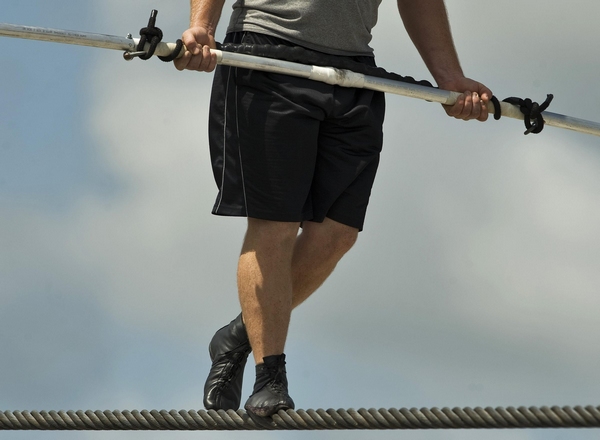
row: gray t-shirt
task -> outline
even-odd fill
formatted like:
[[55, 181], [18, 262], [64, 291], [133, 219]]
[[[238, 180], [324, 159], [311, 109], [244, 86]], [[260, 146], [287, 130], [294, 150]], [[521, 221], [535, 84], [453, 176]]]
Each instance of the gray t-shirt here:
[[236, 0], [227, 32], [244, 31], [252, 31], [278, 37], [314, 50], [337, 55], [373, 55], [373, 50], [369, 45], [372, 37], [371, 30], [376, 25], [378, 8], [382, 0]]

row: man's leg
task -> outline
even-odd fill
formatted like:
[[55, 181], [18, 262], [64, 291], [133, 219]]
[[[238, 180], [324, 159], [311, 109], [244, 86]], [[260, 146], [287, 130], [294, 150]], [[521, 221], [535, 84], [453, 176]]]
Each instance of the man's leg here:
[[239, 297], [246, 328], [256, 363], [256, 379], [253, 392], [244, 406], [250, 415], [263, 417], [272, 415], [281, 409], [294, 409], [294, 403], [288, 393], [284, 349], [292, 307], [292, 261], [299, 223], [278, 222], [249, 218], [247, 230], [238, 265], [238, 285]]
[[294, 308], [298, 306], [318, 289], [334, 270], [337, 264], [345, 254], [355, 243], [358, 235], [358, 229], [339, 223], [326, 217], [322, 223], [310, 222], [304, 222], [301, 234], [297, 238], [292, 263], [292, 274], [293, 290], [292, 307]]
[[251, 416], [269, 416], [282, 409], [294, 409], [294, 403], [288, 393], [284, 348], [295, 294], [296, 304], [300, 303], [319, 287], [332, 271], [341, 257], [354, 243], [358, 230], [346, 227], [329, 219], [323, 224], [307, 223], [302, 233], [298, 236], [299, 224], [250, 219], [238, 267], [238, 287], [243, 316], [256, 363], [256, 380], [253, 392], [244, 406]]
[[[326, 218], [322, 223], [304, 222], [301, 234], [296, 236], [297, 226], [287, 227], [293, 224], [249, 220], [249, 229], [240, 258], [239, 281], [244, 290], [240, 289], [240, 300], [248, 294], [248, 301], [259, 307], [261, 302], [257, 300], [264, 288], [254, 287], [257, 280], [262, 284], [266, 272], [259, 266], [273, 266], [260, 256], [264, 254], [274, 259], [284, 261], [292, 266], [283, 267], [272, 284], [286, 285], [291, 277], [292, 302], [291, 308], [296, 307], [312, 294], [329, 276], [339, 261], [355, 242], [358, 234], [357, 229]], [[211, 354], [213, 366], [205, 387], [205, 405], [207, 409], [237, 409], [240, 399], [245, 358], [241, 353], [248, 354], [249, 348], [245, 327], [239, 315], [232, 323], [217, 332], [210, 345], [222, 346], [223, 353], [215, 357]], [[286, 312], [287, 320], [277, 325], [286, 330], [270, 336], [265, 344], [275, 354], [282, 354], [290, 316]], [[244, 321], [250, 321], [258, 329], [262, 328], [261, 313], [249, 316], [250, 311], [244, 310]], [[252, 243], [261, 235], [266, 233], [271, 244], [263, 243], [265, 250], [257, 253], [257, 246]], [[259, 341], [252, 344], [261, 344], [262, 358], [266, 354], [264, 341]], [[289, 239], [293, 238], [293, 250], [290, 263], [289, 248]], [[279, 257], [276, 252], [267, 250], [269, 246], [279, 252], [286, 248]], [[260, 330], [252, 330], [259, 337], [264, 333]], [[263, 359], [257, 356], [255, 351], [256, 362], [261, 363]], [[227, 374], [230, 369], [235, 374]], [[284, 307], [287, 311], [287, 298]], [[288, 292], [287, 288], [279, 291]], [[276, 243], [287, 243], [282, 246]]]
[[355, 243], [358, 230], [326, 218], [323, 223], [305, 222], [301, 234], [297, 235], [298, 225], [294, 223], [284, 223], [250, 219], [247, 233], [240, 258], [238, 270], [238, 287], [244, 320], [253, 351], [256, 364], [261, 363], [264, 357], [283, 353], [291, 311], [317, 290], [332, 272], [341, 258]]
[[244, 320], [257, 365], [262, 362], [264, 357], [283, 353], [292, 307], [292, 262], [299, 223], [276, 222], [249, 218], [247, 231], [238, 265], [238, 292]]

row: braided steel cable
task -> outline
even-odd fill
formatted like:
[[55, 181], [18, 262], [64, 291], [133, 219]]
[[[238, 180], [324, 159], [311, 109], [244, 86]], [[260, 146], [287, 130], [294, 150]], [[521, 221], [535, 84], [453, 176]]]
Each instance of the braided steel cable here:
[[535, 428], [600, 428], [600, 407], [587, 406], [563, 407], [522, 407], [459, 408], [363, 409], [293, 410], [281, 411], [270, 418], [252, 418], [244, 411], [203, 410], [101, 411], [10, 411], [0, 412], [0, 430], [358, 430], [421, 429], [480, 429]]

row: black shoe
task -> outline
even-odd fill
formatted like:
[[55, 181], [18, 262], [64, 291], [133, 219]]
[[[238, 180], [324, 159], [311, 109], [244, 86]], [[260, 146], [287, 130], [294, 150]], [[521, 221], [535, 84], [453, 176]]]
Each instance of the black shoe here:
[[285, 354], [263, 357], [264, 363], [256, 366], [256, 373], [257, 377], [253, 392], [245, 404], [246, 411], [252, 415], [262, 417], [268, 417], [278, 412], [279, 410], [294, 409], [294, 403], [288, 393], [288, 385], [285, 366]]
[[244, 368], [251, 348], [241, 313], [236, 319], [216, 332], [209, 345], [209, 352], [212, 364], [204, 389], [204, 405], [206, 409], [223, 410], [231, 409], [236, 410], [240, 407]]

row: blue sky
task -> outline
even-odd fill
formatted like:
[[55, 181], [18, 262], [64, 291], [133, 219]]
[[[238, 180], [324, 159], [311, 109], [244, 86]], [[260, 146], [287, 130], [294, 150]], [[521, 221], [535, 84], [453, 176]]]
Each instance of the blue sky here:
[[[209, 164], [206, 127], [211, 75], [179, 71], [157, 60], [126, 63], [118, 52], [4, 38], [0, 39], [0, 309], [0, 409], [201, 409], [203, 384], [208, 368], [207, 344], [215, 330], [236, 316], [235, 269], [245, 221], [210, 216], [215, 190]], [[600, 145], [598, 138], [548, 127], [540, 136], [524, 136], [521, 123], [509, 119], [478, 124], [451, 120], [437, 105], [389, 95], [383, 157], [366, 224], [356, 246], [314, 298], [294, 312], [287, 350], [290, 391], [299, 408], [600, 405], [598, 330], [600, 242]], [[600, 121], [596, 22], [600, 6], [586, 2], [472, 2], [452, 0], [447, 5], [465, 73], [487, 84], [501, 98], [516, 95], [542, 101], [548, 92], [556, 95], [551, 111]], [[186, 27], [188, 2], [3, 0], [0, 22], [113, 34], [137, 33], [155, 7], [166, 39], [174, 41]], [[392, 2], [384, 2], [373, 42], [379, 66], [402, 74], [431, 79], [401, 27]], [[5, 439], [194, 438], [254, 438], [303, 437], [307, 433], [14, 433], [2, 433]], [[596, 439], [596, 431], [511, 431], [403, 432], [409, 439]], [[397, 432], [320, 433], [310, 438], [397, 438]], [[247, 371], [244, 395], [252, 388], [251, 368]]]

